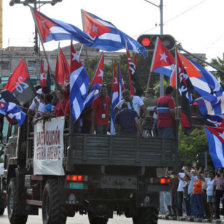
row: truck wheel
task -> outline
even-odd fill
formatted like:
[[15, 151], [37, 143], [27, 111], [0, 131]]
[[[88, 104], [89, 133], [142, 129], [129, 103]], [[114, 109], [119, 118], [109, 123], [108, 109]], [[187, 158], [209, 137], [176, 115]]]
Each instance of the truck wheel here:
[[[27, 220], [28, 215], [20, 214], [19, 213], [20, 208], [21, 210], [21, 206], [23, 207], [20, 200], [16, 197], [17, 193], [16, 180], [15, 178], [11, 178], [9, 183], [8, 190], [8, 207], [7, 205], [8, 211], [8, 217], [11, 224], [24, 224], [28, 221]], [[21, 195], [21, 192], [18, 192], [18, 195]]]
[[0, 215], [3, 215], [4, 214], [4, 210], [6, 209], [3, 208], [1, 209], [0, 210]]
[[108, 218], [95, 217], [95, 216], [90, 213], [88, 213], [89, 223], [92, 224], [107, 224], [108, 220]]
[[57, 180], [51, 179], [53, 180], [48, 180], [44, 188], [43, 195], [42, 215], [43, 224], [65, 224], [66, 222], [67, 217], [66, 215], [66, 211], [64, 207], [60, 205], [60, 193], [58, 189], [58, 185]]
[[157, 224], [158, 218], [158, 212], [155, 208], [151, 207], [147, 208], [145, 208], [139, 209], [138, 214], [138, 216], [137, 217], [133, 217], [133, 223], [136, 224]]

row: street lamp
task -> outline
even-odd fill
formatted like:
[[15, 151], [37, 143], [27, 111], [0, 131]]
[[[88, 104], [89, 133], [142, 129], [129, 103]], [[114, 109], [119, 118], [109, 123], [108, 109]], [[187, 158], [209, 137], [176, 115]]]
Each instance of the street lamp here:
[[[47, 4], [51, 4], [53, 7], [56, 3], [61, 2], [63, 1], [61, 0], [29, 0], [10, 0], [9, 5], [12, 6], [15, 4], [23, 4], [25, 6], [30, 6], [32, 3], [34, 9], [37, 9], [37, 4], [39, 4], [39, 8], [44, 5]], [[39, 61], [39, 54], [38, 37], [37, 33], [38, 34], [37, 28], [35, 25], [35, 34], [34, 41], [35, 45], [34, 46], [34, 50], [36, 57], [36, 74], [39, 74], [39, 68], [40, 70]]]
[[[160, 10], [160, 35], [163, 35], [163, 0], [160, 0], [160, 5], [158, 5], [148, 0], [144, 0], [147, 2], [159, 8]], [[164, 77], [161, 73], [160, 76], [160, 96], [164, 95]]]

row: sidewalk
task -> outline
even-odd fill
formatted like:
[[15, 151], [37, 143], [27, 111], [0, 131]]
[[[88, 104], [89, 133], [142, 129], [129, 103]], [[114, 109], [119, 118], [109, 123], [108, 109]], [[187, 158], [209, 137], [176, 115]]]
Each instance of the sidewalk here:
[[168, 220], [174, 220], [181, 221], [194, 222], [209, 223], [220, 224], [224, 224], [224, 218], [222, 215], [220, 220], [212, 220], [206, 219], [196, 218], [190, 217], [192, 218], [186, 217], [188, 218], [182, 217], [172, 217], [164, 215], [159, 215], [159, 219]]

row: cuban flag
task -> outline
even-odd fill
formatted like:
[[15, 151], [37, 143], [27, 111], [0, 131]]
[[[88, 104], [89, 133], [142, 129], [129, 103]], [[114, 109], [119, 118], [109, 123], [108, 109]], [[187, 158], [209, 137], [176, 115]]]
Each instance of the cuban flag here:
[[136, 61], [134, 62], [133, 62], [129, 52], [128, 48], [126, 48], [127, 54], [128, 67], [129, 75], [129, 82], [130, 90], [130, 94], [133, 95], [141, 96], [143, 92], [143, 91], [139, 83], [137, 76], [136, 69], [137, 58], [135, 58]]
[[91, 83], [90, 86], [89, 92], [87, 97], [86, 102], [85, 108], [91, 107], [92, 104], [95, 98], [100, 95], [100, 88], [103, 82], [104, 66], [104, 56], [102, 53], [100, 58]]
[[17, 121], [21, 127], [21, 125], [22, 125], [26, 117], [26, 115], [21, 108], [19, 108], [16, 104], [11, 102], [6, 103], [2, 103], [1, 101], [0, 106], [0, 113], [6, 116], [7, 118], [10, 122], [13, 121]]
[[44, 71], [44, 66], [42, 58], [41, 57], [40, 64], [40, 85], [41, 87], [46, 86], [47, 76], [45, 72]]
[[152, 61], [151, 66], [151, 72], [162, 74], [166, 76], [170, 77], [172, 73], [175, 66], [175, 59], [168, 49], [165, 46], [162, 42], [159, 37], [157, 37], [155, 47]]
[[201, 114], [204, 115], [219, 115], [224, 114], [224, 95], [220, 98], [219, 102], [213, 102], [206, 100], [202, 97], [199, 98], [195, 100], [195, 102], [197, 105], [199, 109]]
[[30, 7], [32, 15], [33, 15], [35, 23], [38, 29], [42, 39], [43, 43], [54, 40], [56, 41], [63, 40], [73, 40], [81, 43], [87, 46], [91, 46], [93, 43], [93, 39], [87, 34], [82, 31], [77, 27], [73, 25], [54, 19], [52, 19], [40, 12], [31, 7]]
[[207, 135], [209, 150], [210, 155], [212, 159], [214, 165], [216, 169], [224, 167], [224, 128], [222, 127], [210, 127], [206, 126], [205, 129]]
[[115, 133], [115, 116], [116, 116], [114, 112], [114, 108], [115, 108], [119, 101], [119, 88], [118, 77], [116, 71], [115, 64], [113, 64], [113, 73], [112, 90], [112, 100], [111, 117], [111, 124], [110, 131], [111, 135], [114, 135]]
[[219, 115], [209, 116], [210, 115], [206, 116], [206, 120], [205, 123], [207, 126], [218, 127], [224, 127], [224, 115]]
[[118, 62], [118, 73], [119, 87], [119, 102], [122, 98], [122, 91], [125, 90], [124, 82], [122, 76], [122, 74], [120, 69], [120, 65]]
[[71, 52], [70, 56], [71, 58], [71, 62], [70, 66], [71, 66], [70, 72], [71, 70], [70, 79], [70, 106], [72, 110], [72, 113], [74, 117], [74, 124], [78, 119], [85, 106], [85, 103], [88, 92], [89, 82], [89, 78], [86, 71], [79, 58], [76, 52], [72, 43], [71, 44]]
[[86, 11], [82, 10], [82, 14], [84, 31], [91, 36], [94, 40], [92, 47], [95, 48], [106, 51], [116, 51], [121, 49], [125, 49], [127, 44], [129, 49], [143, 55], [143, 56], [147, 56], [147, 51], [142, 45], [126, 34], [118, 29], [111, 23], [100, 18], [93, 14]]
[[0, 102], [3, 103], [11, 102], [16, 104], [19, 105], [19, 103], [17, 99], [15, 97], [10, 91], [6, 89], [7, 90], [1, 90], [0, 93]]

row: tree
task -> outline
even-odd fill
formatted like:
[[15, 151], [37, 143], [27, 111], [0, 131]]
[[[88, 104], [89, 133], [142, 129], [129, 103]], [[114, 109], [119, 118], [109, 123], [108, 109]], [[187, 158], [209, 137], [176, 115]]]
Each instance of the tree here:
[[[217, 57], [216, 59], [212, 59], [211, 64], [215, 65], [215, 66], [220, 68], [220, 69], [224, 70], [224, 52], [222, 55], [222, 59], [221, 57]], [[218, 71], [216, 71], [215, 74], [217, 76], [220, 78], [222, 84], [224, 84], [224, 74], [222, 72]]]
[[[207, 152], [208, 154], [209, 155], [208, 151], [208, 143], [204, 128], [195, 128], [190, 134], [189, 136], [184, 135], [182, 130], [180, 128], [179, 133], [179, 157], [180, 167], [185, 166], [192, 166], [192, 162], [196, 162], [196, 155], [200, 152]], [[208, 165], [209, 167], [213, 167], [213, 165], [210, 156], [209, 156], [208, 157]]]

